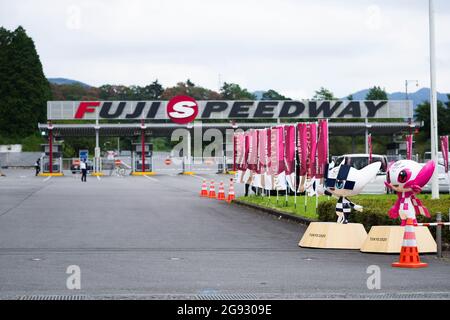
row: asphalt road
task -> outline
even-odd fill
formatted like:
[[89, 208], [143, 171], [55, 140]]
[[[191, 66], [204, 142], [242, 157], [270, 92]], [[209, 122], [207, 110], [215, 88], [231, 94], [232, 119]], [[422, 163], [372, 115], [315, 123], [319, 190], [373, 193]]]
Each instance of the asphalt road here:
[[[0, 298], [29, 298], [33, 296], [74, 295], [90, 298], [138, 299], [143, 298], [169, 299], [188, 298], [240, 297], [289, 299], [294, 298], [450, 298], [450, 260], [438, 260], [431, 255], [421, 257], [429, 264], [429, 268], [417, 270], [395, 269], [389, 266], [398, 256], [365, 254], [356, 251], [320, 250], [299, 248], [297, 244], [306, 227], [301, 225], [277, 219], [253, 210], [198, 196], [202, 177], [227, 180], [227, 176], [186, 176], [164, 175], [149, 177], [104, 177], [100, 179], [89, 177], [86, 184], [71, 176], [47, 178], [34, 177], [31, 170], [6, 170], [7, 177], [0, 177]], [[75, 264], [81, 269], [81, 290], [70, 290], [66, 288], [67, 267]], [[381, 290], [369, 290], [366, 283], [369, 276], [367, 269], [371, 264], [381, 268]], [[242, 186], [237, 186], [237, 194], [242, 194]]]

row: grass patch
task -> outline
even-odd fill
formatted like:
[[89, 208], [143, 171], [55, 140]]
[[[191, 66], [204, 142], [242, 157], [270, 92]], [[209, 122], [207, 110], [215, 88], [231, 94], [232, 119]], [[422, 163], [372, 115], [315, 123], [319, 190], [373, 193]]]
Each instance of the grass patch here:
[[[318, 220], [318, 212], [316, 209], [316, 197], [307, 197], [306, 207], [305, 205], [305, 197], [298, 195], [297, 198], [297, 205], [295, 206], [295, 196], [287, 196], [287, 203], [284, 195], [278, 197], [278, 202], [276, 196], [270, 196], [272, 197], [264, 196], [260, 196], [252, 195], [246, 197], [242, 196], [237, 199], [241, 201], [254, 204], [270, 208], [275, 209], [288, 213], [307, 218], [312, 219]], [[323, 202], [329, 199], [326, 195], [318, 197], [318, 203]]]
[[[295, 206], [295, 196], [287, 196], [287, 203], [285, 195], [279, 197], [277, 202], [276, 196], [260, 196], [253, 195], [246, 197], [243, 196], [238, 198], [241, 201], [258, 205], [311, 219], [319, 220], [319, 214], [316, 208], [316, 197], [307, 197], [306, 208], [305, 205], [305, 198], [302, 194], [297, 196], [297, 205]], [[364, 207], [364, 211], [368, 213], [375, 211], [381, 214], [385, 213], [387, 218], [387, 212], [394, 204], [397, 198], [395, 194], [383, 195], [361, 195], [350, 197], [351, 201]], [[450, 207], [450, 195], [446, 194], [441, 194], [440, 199], [436, 200], [432, 199], [430, 194], [421, 194], [417, 196], [429, 210], [430, 213], [443, 212], [444, 220], [448, 221], [448, 211]], [[334, 206], [337, 200], [334, 197], [318, 196], [318, 203], [330, 201], [331, 211], [333, 211], [330, 217], [330, 221], [335, 221], [337, 218], [334, 212]]]

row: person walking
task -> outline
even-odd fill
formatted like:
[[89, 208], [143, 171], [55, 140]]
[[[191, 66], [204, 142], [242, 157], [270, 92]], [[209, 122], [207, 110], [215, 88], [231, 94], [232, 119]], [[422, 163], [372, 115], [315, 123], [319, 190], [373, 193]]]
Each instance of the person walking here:
[[81, 177], [81, 181], [84, 182], [86, 182], [87, 172], [87, 166], [85, 160], [84, 160], [80, 162]]
[[40, 161], [41, 161], [39, 157], [35, 163], [35, 176], [38, 176], [40, 172]]

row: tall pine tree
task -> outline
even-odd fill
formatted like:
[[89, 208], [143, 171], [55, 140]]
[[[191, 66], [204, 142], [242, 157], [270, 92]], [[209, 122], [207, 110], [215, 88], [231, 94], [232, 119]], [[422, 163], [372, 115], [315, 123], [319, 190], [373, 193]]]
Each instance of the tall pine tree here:
[[4, 28], [0, 28], [0, 134], [7, 137], [18, 139], [28, 136], [36, 132], [38, 122], [42, 122], [46, 120], [46, 102], [51, 99], [51, 93], [50, 86], [44, 74], [41, 62], [36, 50], [33, 40], [28, 36], [23, 28], [19, 26], [17, 29], [12, 32]]

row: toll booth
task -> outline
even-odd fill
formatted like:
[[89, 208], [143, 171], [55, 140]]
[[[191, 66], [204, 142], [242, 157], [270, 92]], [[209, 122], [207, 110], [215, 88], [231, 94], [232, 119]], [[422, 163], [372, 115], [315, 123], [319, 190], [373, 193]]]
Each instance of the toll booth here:
[[43, 151], [43, 155], [41, 159], [41, 173], [45, 174], [56, 175], [62, 175], [62, 145], [53, 143], [51, 144], [42, 144], [41, 146]]
[[[133, 174], [138, 174], [153, 173], [153, 163], [152, 159], [153, 153], [153, 144], [149, 143], [144, 143], [138, 142], [140, 143], [133, 143], [132, 166], [132, 170]], [[143, 149], [144, 146], [144, 151]]]

